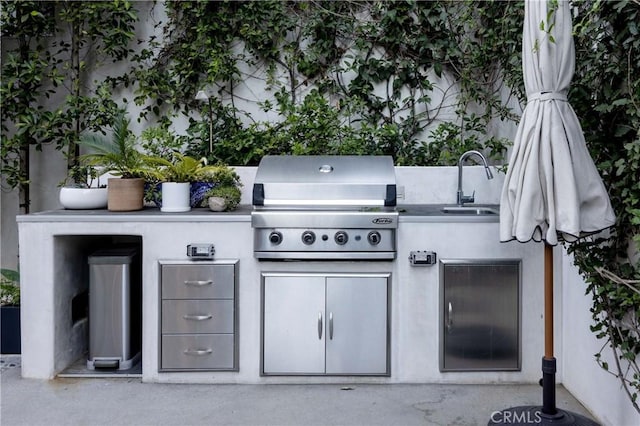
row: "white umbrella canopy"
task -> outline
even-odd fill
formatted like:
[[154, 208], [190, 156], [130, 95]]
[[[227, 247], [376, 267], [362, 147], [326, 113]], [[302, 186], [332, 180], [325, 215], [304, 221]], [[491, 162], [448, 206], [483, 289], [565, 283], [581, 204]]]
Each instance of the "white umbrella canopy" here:
[[585, 139], [576, 114], [567, 100], [567, 94], [575, 68], [575, 50], [572, 34], [571, 12], [567, 1], [559, 1], [555, 13], [549, 14], [553, 2], [528, 0], [525, 4], [525, 19], [523, 32], [522, 62], [525, 87], [528, 100], [518, 127], [500, 202], [500, 241], [542, 241], [555, 246], [560, 238], [568, 242], [615, 225], [615, 217], [608, 195], [586, 146]]
[[567, 95], [575, 67], [575, 50], [572, 34], [572, 19], [568, 1], [526, 0], [523, 30], [522, 64], [527, 100], [517, 131], [500, 200], [500, 241], [544, 241], [544, 321], [545, 345], [542, 365], [543, 407], [530, 406], [516, 407], [503, 410], [497, 420], [493, 416], [489, 424], [505, 423], [506, 418], [519, 425], [524, 414], [534, 416], [535, 423], [550, 424], [595, 424], [588, 419], [556, 408], [555, 393], [556, 360], [554, 356], [553, 327], [553, 247], [560, 240], [571, 241], [613, 226], [616, 220], [607, 192], [587, 149], [585, 139], [577, 117], [567, 99]]

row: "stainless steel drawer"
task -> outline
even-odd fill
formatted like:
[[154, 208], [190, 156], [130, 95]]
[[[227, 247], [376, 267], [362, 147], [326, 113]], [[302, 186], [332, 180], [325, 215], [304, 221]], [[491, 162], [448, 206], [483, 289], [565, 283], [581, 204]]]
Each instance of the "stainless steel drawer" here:
[[162, 300], [162, 333], [234, 333], [234, 300], [214, 300], [203, 299], [199, 300]]
[[218, 369], [234, 369], [234, 334], [193, 334], [189, 335], [162, 335], [161, 369], [183, 369], [187, 370]]
[[234, 265], [162, 265], [162, 299], [234, 299]]

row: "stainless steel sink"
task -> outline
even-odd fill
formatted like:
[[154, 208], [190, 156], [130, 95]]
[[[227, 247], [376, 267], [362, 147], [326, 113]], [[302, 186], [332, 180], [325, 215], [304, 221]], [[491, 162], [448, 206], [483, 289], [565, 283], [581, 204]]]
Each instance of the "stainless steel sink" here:
[[449, 206], [441, 208], [441, 211], [446, 214], [461, 215], [499, 215], [499, 211], [497, 208], [484, 206]]
[[433, 204], [424, 204], [418, 205], [412, 204], [399, 206], [396, 210], [403, 215], [414, 216], [439, 217], [456, 217], [460, 219], [466, 217], [470, 219], [475, 218], [497, 218], [499, 215], [499, 205], [467, 205], [459, 206], [455, 205]]

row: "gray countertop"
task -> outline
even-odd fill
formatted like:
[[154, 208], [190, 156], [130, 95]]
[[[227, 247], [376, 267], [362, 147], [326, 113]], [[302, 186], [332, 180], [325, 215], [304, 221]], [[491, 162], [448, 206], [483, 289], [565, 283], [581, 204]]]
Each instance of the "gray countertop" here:
[[173, 213], [161, 212], [159, 208], [147, 207], [139, 211], [123, 212], [114, 212], [106, 209], [92, 210], [50, 210], [17, 216], [17, 222], [139, 222], [250, 222], [251, 218], [250, 214], [253, 209], [252, 205], [240, 205], [237, 209], [227, 212], [214, 212], [207, 208], [193, 208], [189, 212]]
[[[174, 213], [165, 213], [154, 207], [147, 207], [139, 211], [125, 212], [113, 212], [106, 209], [94, 210], [50, 210], [17, 216], [17, 222], [21, 223], [28, 222], [251, 222], [252, 205], [240, 205], [236, 210], [227, 212], [214, 212], [207, 208], [193, 208], [190, 212]], [[396, 210], [400, 213], [399, 222], [445, 222], [486, 223], [499, 222], [499, 215], [443, 214], [442, 208], [449, 205], [429, 204], [409, 204], [397, 206]], [[499, 208], [495, 205], [487, 206], [479, 205], [476, 207], [486, 207]]]

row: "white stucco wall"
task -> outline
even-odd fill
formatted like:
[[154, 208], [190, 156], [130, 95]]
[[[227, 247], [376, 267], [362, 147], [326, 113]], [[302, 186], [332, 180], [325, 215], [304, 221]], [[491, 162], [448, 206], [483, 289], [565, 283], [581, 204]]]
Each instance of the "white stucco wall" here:
[[[562, 370], [564, 386], [581, 402], [593, 412], [605, 424], [615, 426], [635, 426], [640, 424], [640, 415], [636, 412], [621, 386], [619, 380], [598, 366], [593, 356], [602, 348], [604, 341], [597, 339], [589, 327], [593, 322], [589, 310], [591, 306], [591, 295], [585, 295], [586, 286], [573, 263], [572, 258], [563, 251], [562, 262], [562, 285], [561, 295], [563, 303], [563, 312], [561, 316], [563, 349], [561, 357], [558, 361], [558, 369]], [[603, 353], [603, 359], [609, 363], [610, 367], [615, 367], [611, 349], [606, 347]]]

